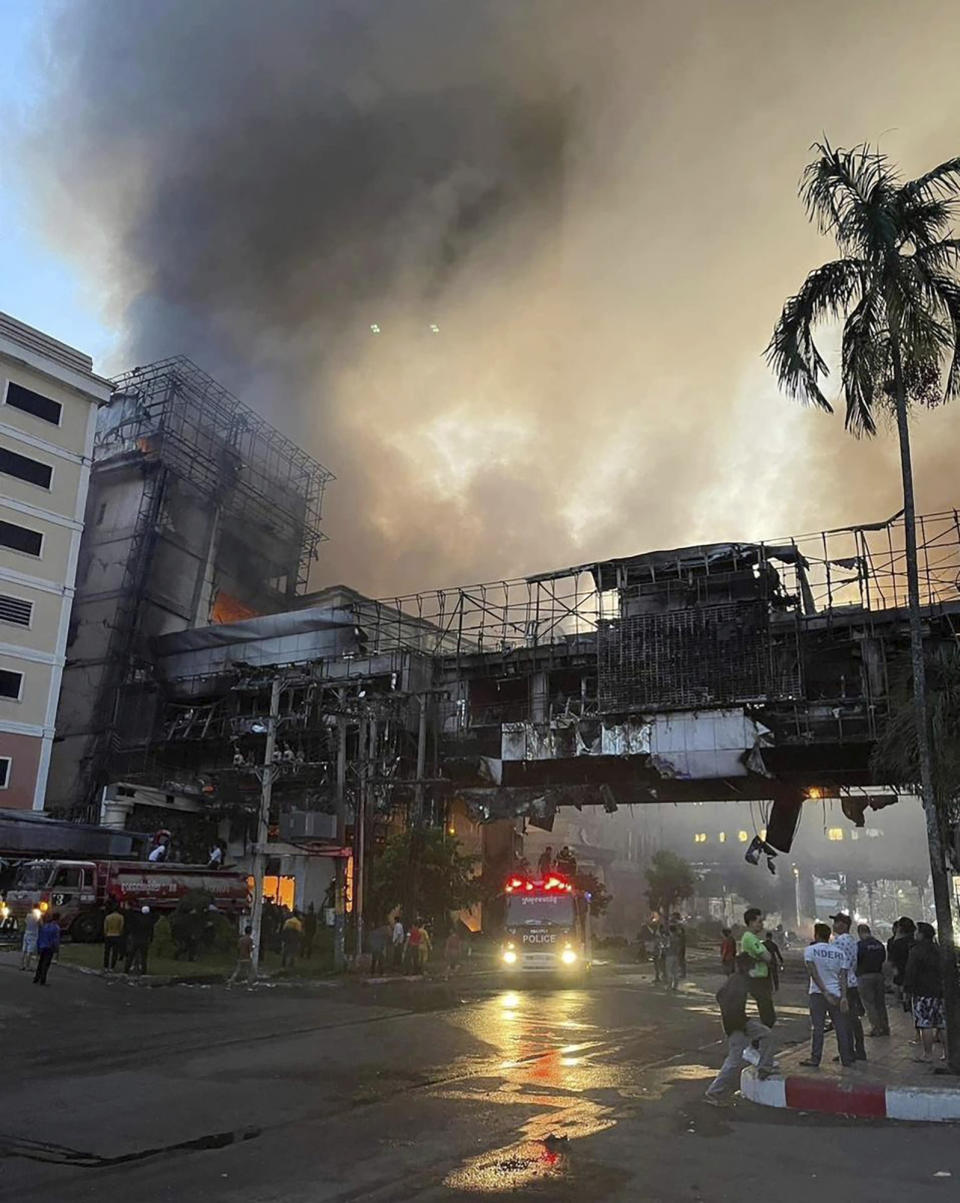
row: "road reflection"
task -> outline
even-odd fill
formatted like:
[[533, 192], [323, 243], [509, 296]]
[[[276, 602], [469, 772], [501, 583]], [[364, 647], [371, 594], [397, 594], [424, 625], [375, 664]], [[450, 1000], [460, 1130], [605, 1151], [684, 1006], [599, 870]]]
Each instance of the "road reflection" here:
[[[617, 1068], [593, 1062], [592, 1054], [610, 1050], [608, 1035], [586, 1017], [588, 1006], [596, 1004], [585, 991], [573, 989], [528, 991], [503, 991], [458, 1019], [473, 1036], [491, 1048], [498, 1076], [494, 1083], [485, 1075], [484, 1101], [537, 1108], [537, 1113], [522, 1126], [514, 1141], [469, 1160], [446, 1177], [444, 1185], [462, 1192], [489, 1193], [517, 1190], [538, 1180], [563, 1178], [568, 1174], [570, 1142], [614, 1125], [610, 1109], [585, 1096], [586, 1091], [615, 1084], [622, 1076]], [[442, 1091], [444, 1097], [465, 1097], [462, 1089]]]

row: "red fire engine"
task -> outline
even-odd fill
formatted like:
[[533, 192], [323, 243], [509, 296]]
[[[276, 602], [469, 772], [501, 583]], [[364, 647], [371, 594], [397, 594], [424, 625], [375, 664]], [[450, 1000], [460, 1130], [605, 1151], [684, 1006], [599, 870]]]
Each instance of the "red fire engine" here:
[[95, 941], [101, 937], [104, 908], [110, 900], [120, 904], [148, 905], [157, 912], [172, 911], [183, 896], [198, 889], [209, 894], [218, 910], [229, 917], [237, 917], [249, 907], [247, 876], [239, 872], [163, 862], [45, 859], [21, 862], [12, 888], [7, 892], [6, 903], [11, 915], [20, 923], [31, 908], [59, 913], [61, 927], [77, 941]]

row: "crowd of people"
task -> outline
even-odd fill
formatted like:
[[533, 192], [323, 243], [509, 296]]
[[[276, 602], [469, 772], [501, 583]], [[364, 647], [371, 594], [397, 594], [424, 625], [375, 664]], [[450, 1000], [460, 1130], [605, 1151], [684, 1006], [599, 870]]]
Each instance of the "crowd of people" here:
[[[425, 973], [427, 964], [434, 947], [434, 940], [430, 925], [418, 916], [408, 921], [399, 913], [367, 931], [364, 950], [370, 954], [370, 974], [380, 976], [390, 972], [410, 976], [420, 976]], [[443, 950], [446, 973], [452, 975], [458, 972], [467, 949], [459, 929], [456, 925], [444, 939]]]
[[[821, 1066], [826, 1031], [832, 1030], [837, 1043], [835, 1061], [847, 1068], [867, 1060], [865, 1037], [890, 1037], [887, 989], [890, 978], [899, 1005], [913, 1017], [918, 1062], [932, 1062], [938, 1042], [945, 1060], [943, 984], [935, 930], [931, 924], [904, 917], [898, 920], [886, 946], [861, 922], [853, 935], [851, 915], [839, 911], [826, 922], [814, 923], [812, 942], [804, 949], [811, 1033], [810, 1054], [800, 1065], [813, 1069]], [[764, 916], [758, 908], [748, 908], [743, 915], [744, 930], [737, 943], [730, 928], [723, 928], [720, 950], [721, 967], [727, 979], [716, 995], [728, 1044], [726, 1060], [704, 1096], [709, 1103], [721, 1106], [737, 1086], [744, 1056], [752, 1046], [761, 1080], [776, 1072], [774, 1026], [777, 1020], [774, 998], [784, 960], [774, 932], [765, 931]], [[751, 997], [756, 1006], [757, 1018], [747, 1015], [747, 1003]]]

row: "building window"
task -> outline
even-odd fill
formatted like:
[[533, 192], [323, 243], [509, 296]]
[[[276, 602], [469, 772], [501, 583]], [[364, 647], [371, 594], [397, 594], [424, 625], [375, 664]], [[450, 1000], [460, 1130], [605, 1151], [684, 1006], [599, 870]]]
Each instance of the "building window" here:
[[33, 602], [9, 595], [0, 594], [0, 621], [20, 626], [27, 627], [31, 626]]
[[0, 669], [0, 698], [20, 701], [23, 679], [23, 673], [4, 669]]
[[21, 526], [17, 524], [0, 520], [0, 546], [40, 558], [43, 544], [43, 534], [35, 530]]
[[95, 524], [98, 526], [102, 524], [105, 518], [107, 509], [107, 502], [102, 502], [99, 507]]
[[738, 833], [738, 838], [739, 842], [744, 843], [748, 841], [749, 837], [748, 832], [744, 830], [740, 830]]
[[61, 404], [34, 391], [13, 382], [9, 382], [5, 402], [8, 405], [30, 414], [54, 425], [59, 426], [61, 421], [62, 409]]
[[7, 448], [0, 447], [0, 472], [43, 488], [49, 489], [52, 480], [53, 470], [52, 466], [17, 453]]
[[9, 784], [11, 775], [12, 761], [11, 757], [0, 757], [0, 789], [6, 789]]
[[843, 841], [844, 837], [844, 829], [837, 827], [832, 827], [827, 830], [827, 837], [829, 841], [838, 842]]

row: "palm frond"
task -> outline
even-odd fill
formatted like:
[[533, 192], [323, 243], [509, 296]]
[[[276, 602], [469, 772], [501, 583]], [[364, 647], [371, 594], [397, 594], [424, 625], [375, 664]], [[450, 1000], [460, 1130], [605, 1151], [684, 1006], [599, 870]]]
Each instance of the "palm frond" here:
[[897, 226], [900, 245], [911, 243], [919, 250], [938, 245], [940, 239], [950, 230], [957, 202], [952, 199], [919, 195], [905, 201], [900, 191], [893, 199], [891, 206]]
[[888, 373], [889, 353], [889, 337], [885, 328], [883, 299], [878, 289], [872, 288], [865, 291], [860, 301], [848, 317], [844, 325], [842, 337], [841, 372], [846, 405], [845, 427], [857, 435], [872, 435], [876, 433], [874, 414], [875, 403], [882, 390], [883, 383]]
[[928, 172], [904, 184], [900, 190], [901, 199], [907, 203], [918, 197], [932, 198], [953, 195], [960, 193], [960, 157], [956, 157], [943, 162]]
[[858, 255], [866, 256], [879, 233], [889, 234], [893, 228], [880, 229], [886, 222], [885, 211], [891, 198], [895, 196], [898, 182], [885, 155], [865, 143], [848, 150], [833, 147], [825, 140], [812, 145], [818, 156], [805, 168], [799, 191], [809, 217], [816, 222], [821, 232], [833, 234], [842, 250], [855, 249]]
[[960, 396], [960, 284], [953, 278], [937, 274], [932, 281], [938, 290], [942, 303], [948, 315], [951, 328], [951, 344], [945, 382], [942, 392], [942, 400], [948, 400]]
[[791, 396], [832, 412], [832, 407], [819, 386], [819, 379], [827, 374], [827, 366], [816, 347], [812, 334], [813, 326], [824, 317], [838, 317], [862, 290], [866, 264], [858, 259], [841, 259], [826, 264], [809, 274], [798, 293], [787, 300], [764, 354], [781, 384]]

